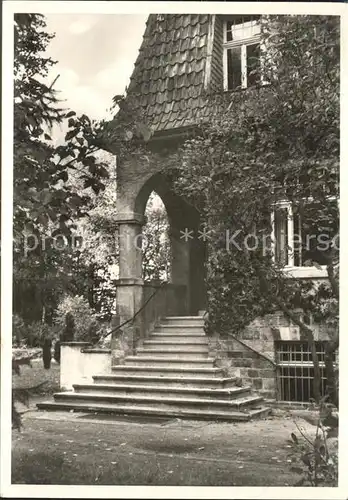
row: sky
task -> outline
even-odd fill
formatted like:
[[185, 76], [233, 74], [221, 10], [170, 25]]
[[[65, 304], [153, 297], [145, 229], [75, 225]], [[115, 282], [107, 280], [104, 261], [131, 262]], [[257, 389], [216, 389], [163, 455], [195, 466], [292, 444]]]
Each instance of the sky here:
[[[142, 40], [148, 14], [137, 15], [125, 14], [45, 14], [47, 25], [47, 32], [56, 34], [47, 48], [47, 54], [58, 63], [53, 66], [48, 77], [50, 82], [60, 75], [54, 87], [60, 91], [59, 98], [65, 100], [64, 107], [74, 110], [78, 114], [86, 114], [92, 119], [99, 119], [112, 117], [107, 111], [112, 103], [112, 97], [118, 94], [123, 94], [129, 82]], [[54, 127], [51, 134], [55, 142], [62, 143], [67, 129], [65, 124]], [[155, 207], [163, 206], [159, 198], [153, 201]]]
[[50, 42], [47, 52], [57, 63], [49, 74], [49, 79], [53, 80], [59, 74], [55, 87], [60, 91], [59, 98], [66, 100], [64, 105], [80, 114], [86, 113], [92, 119], [109, 118], [107, 111], [111, 105], [113, 96], [123, 93], [128, 84], [139, 49], [142, 41], [147, 15], [116, 14], [46, 14], [47, 31], [56, 34], [55, 38]]

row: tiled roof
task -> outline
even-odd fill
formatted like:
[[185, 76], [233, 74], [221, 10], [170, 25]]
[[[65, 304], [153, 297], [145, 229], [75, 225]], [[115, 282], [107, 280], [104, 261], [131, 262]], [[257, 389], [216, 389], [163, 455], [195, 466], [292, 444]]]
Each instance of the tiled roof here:
[[144, 111], [148, 121], [155, 132], [164, 131], [188, 126], [196, 123], [198, 119], [206, 115], [206, 100], [204, 96], [206, 67], [212, 16], [204, 14], [153, 14], [148, 17], [146, 28], [127, 93], [132, 99], [136, 106]]

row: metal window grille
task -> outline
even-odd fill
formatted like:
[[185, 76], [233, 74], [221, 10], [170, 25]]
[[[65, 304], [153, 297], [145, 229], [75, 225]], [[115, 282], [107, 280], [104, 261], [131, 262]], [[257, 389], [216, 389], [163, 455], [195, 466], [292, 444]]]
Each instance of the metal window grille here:
[[[308, 343], [297, 341], [278, 341], [276, 345], [277, 373], [278, 399], [282, 401], [306, 403], [313, 399], [313, 384], [314, 374], [311, 351]], [[326, 392], [326, 379], [324, 359], [325, 351], [325, 342], [316, 342], [316, 348], [320, 366], [321, 380], [320, 386], [322, 397]]]

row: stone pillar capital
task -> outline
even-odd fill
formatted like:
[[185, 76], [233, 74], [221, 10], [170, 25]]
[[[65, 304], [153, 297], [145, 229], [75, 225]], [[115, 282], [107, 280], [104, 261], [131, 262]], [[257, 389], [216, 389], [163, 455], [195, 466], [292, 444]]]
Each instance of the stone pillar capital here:
[[117, 280], [115, 280], [115, 285], [118, 286], [131, 286], [138, 285], [143, 286], [144, 284], [144, 283], [143, 279], [139, 278], [127, 278], [121, 277]]
[[146, 218], [143, 214], [135, 212], [120, 212], [116, 214], [115, 222], [119, 225], [124, 224], [144, 225], [146, 222]]

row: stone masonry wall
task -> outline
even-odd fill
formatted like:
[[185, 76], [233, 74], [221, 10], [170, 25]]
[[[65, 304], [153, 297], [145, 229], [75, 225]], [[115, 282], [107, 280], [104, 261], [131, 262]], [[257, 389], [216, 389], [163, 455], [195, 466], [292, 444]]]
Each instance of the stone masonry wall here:
[[[243, 343], [239, 342], [230, 336], [222, 338], [217, 334], [209, 337], [210, 355], [216, 358], [216, 365], [225, 369], [226, 375], [240, 377], [242, 385], [249, 385], [267, 399], [275, 399], [277, 395], [277, 387], [275, 341], [280, 340], [286, 341], [297, 340], [302, 340], [298, 326], [292, 324], [280, 311], [254, 320], [238, 337]], [[327, 340], [328, 336], [325, 325], [310, 325], [314, 329], [315, 340]], [[249, 346], [262, 355], [257, 354], [245, 346]]]
[[273, 399], [276, 397], [276, 376], [275, 367], [272, 361], [261, 357], [234, 339], [230, 338], [219, 339], [215, 337], [210, 339], [210, 355], [216, 358], [216, 366], [224, 368], [226, 376], [237, 377], [243, 385], [247, 385], [258, 391], [264, 398]]

